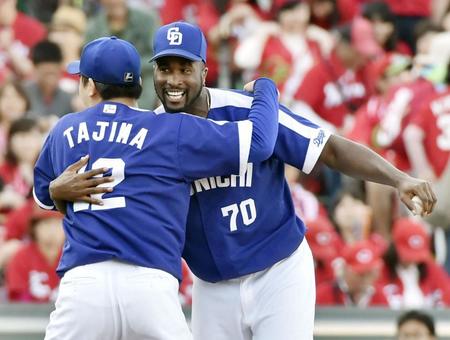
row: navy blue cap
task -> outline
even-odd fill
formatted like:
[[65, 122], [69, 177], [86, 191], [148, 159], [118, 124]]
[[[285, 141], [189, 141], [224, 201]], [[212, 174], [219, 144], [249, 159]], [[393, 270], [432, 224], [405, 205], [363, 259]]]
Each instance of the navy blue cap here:
[[141, 70], [141, 66], [139, 53], [131, 43], [113, 36], [111, 37], [105, 37], [94, 40], [85, 45], [82, 51], [80, 60], [71, 62], [67, 67], [67, 71], [72, 74], [80, 74], [101, 83], [113, 85], [131, 85], [138, 84], [140, 80]]
[[179, 21], [168, 24], [161, 27], [156, 31], [153, 42], [154, 55], [150, 61], [153, 61], [161, 57], [168, 56], [176, 56], [185, 58], [194, 61], [201, 61], [206, 62], [206, 52], [207, 46], [205, 36], [199, 27], [188, 23]]

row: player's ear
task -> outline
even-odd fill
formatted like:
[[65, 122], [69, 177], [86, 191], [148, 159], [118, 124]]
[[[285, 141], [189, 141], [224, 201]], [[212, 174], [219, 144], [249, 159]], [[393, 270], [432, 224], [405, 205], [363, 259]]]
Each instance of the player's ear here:
[[87, 89], [87, 93], [89, 97], [94, 97], [98, 92], [95, 85], [94, 80], [91, 78], [88, 79]]
[[205, 86], [207, 73], [208, 73], [208, 67], [205, 66], [202, 71], [202, 76], [203, 86]]

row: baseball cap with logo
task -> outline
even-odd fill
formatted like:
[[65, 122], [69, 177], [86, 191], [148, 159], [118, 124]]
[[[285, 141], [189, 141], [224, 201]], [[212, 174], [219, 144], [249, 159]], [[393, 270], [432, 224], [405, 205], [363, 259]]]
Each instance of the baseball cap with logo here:
[[371, 242], [367, 241], [359, 241], [351, 245], [346, 246], [343, 251], [343, 257], [346, 265], [350, 267], [354, 272], [362, 274], [362, 273], [366, 273], [374, 269], [381, 267], [382, 261], [379, 253], [376, 248]]
[[307, 225], [308, 229], [305, 235], [310, 246], [313, 254], [314, 258], [325, 261], [332, 260], [337, 257], [337, 249], [339, 245], [337, 233], [331, 223], [328, 219], [322, 216], [318, 216], [316, 219], [308, 221], [305, 224]]
[[169, 56], [176, 56], [188, 59], [194, 61], [201, 61], [206, 62], [206, 53], [207, 45], [205, 37], [203, 33], [199, 27], [185, 22], [180, 21], [178, 22], [174, 22], [163, 26], [158, 29], [154, 37], [153, 44], [154, 55], [150, 61], [153, 61], [162, 57]]
[[393, 231], [393, 240], [397, 251], [401, 260], [408, 262], [423, 262], [431, 259], [430, 242], [430, 238], [423, 225], [409, 218], [401, 218], [394, 222]]
[[113, 36], [109, 37], [103, 37], [92, 41], [85, 45], [82, 51], [80, 60], [71, 62], [67, 67], [68, 74], [80, 74], [101, 83], [105, 84], [122, 86], [139, 84], [140, 78], [141, 66], [139, 53], [131, 43]]

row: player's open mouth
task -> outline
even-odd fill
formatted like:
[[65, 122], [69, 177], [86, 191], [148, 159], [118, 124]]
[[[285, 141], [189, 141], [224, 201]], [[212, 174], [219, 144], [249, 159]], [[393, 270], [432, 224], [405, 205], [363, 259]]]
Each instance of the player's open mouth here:
[[165, 94], [169, 101], [174, 102], [180, 102], [185, 94], [185, 91], [177, 90], [169, 90], [165, 92]]

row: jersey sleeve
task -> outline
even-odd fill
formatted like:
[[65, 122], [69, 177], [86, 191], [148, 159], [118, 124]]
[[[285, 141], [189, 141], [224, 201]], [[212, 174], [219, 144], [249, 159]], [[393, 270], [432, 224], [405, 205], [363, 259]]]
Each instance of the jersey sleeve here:
[[56, 178], [55, 174], [54, 174], [51, 150], [52, 150], [52, 134], [50, 133], [45, 142], [35, 166], [34, 171], [34, 179], [33, 196], [36, 203], [42, 208], [48, 210], [54, 210], [55, 208], [54, 203], [50, 196], [49, 190], [49, 186], [51, 181]]
[[246, 170], [248, 162], [260, 162], [268, 158], [272, 155], [278, 133], [278, 96], [275, 84], [270, 79], [259, 79], [255, 84], [255, 94], [247, 120], [235, 122], [218, 122], [185, 115], [181, 121], [177, 149], [180, 169], [186, 179], [191, 180], [204, 177], [237, 174], [243, 174]]
[[331, 134], [329, 131], [318, 126], [297, 114], [293, 113], [285, 107], [280, 107], [279, 116], [279, 131], [277, 140], [274, 151], [274, 156], [283, 161], [301, 170], [307, 174], [311, 172], [318, 160]]

